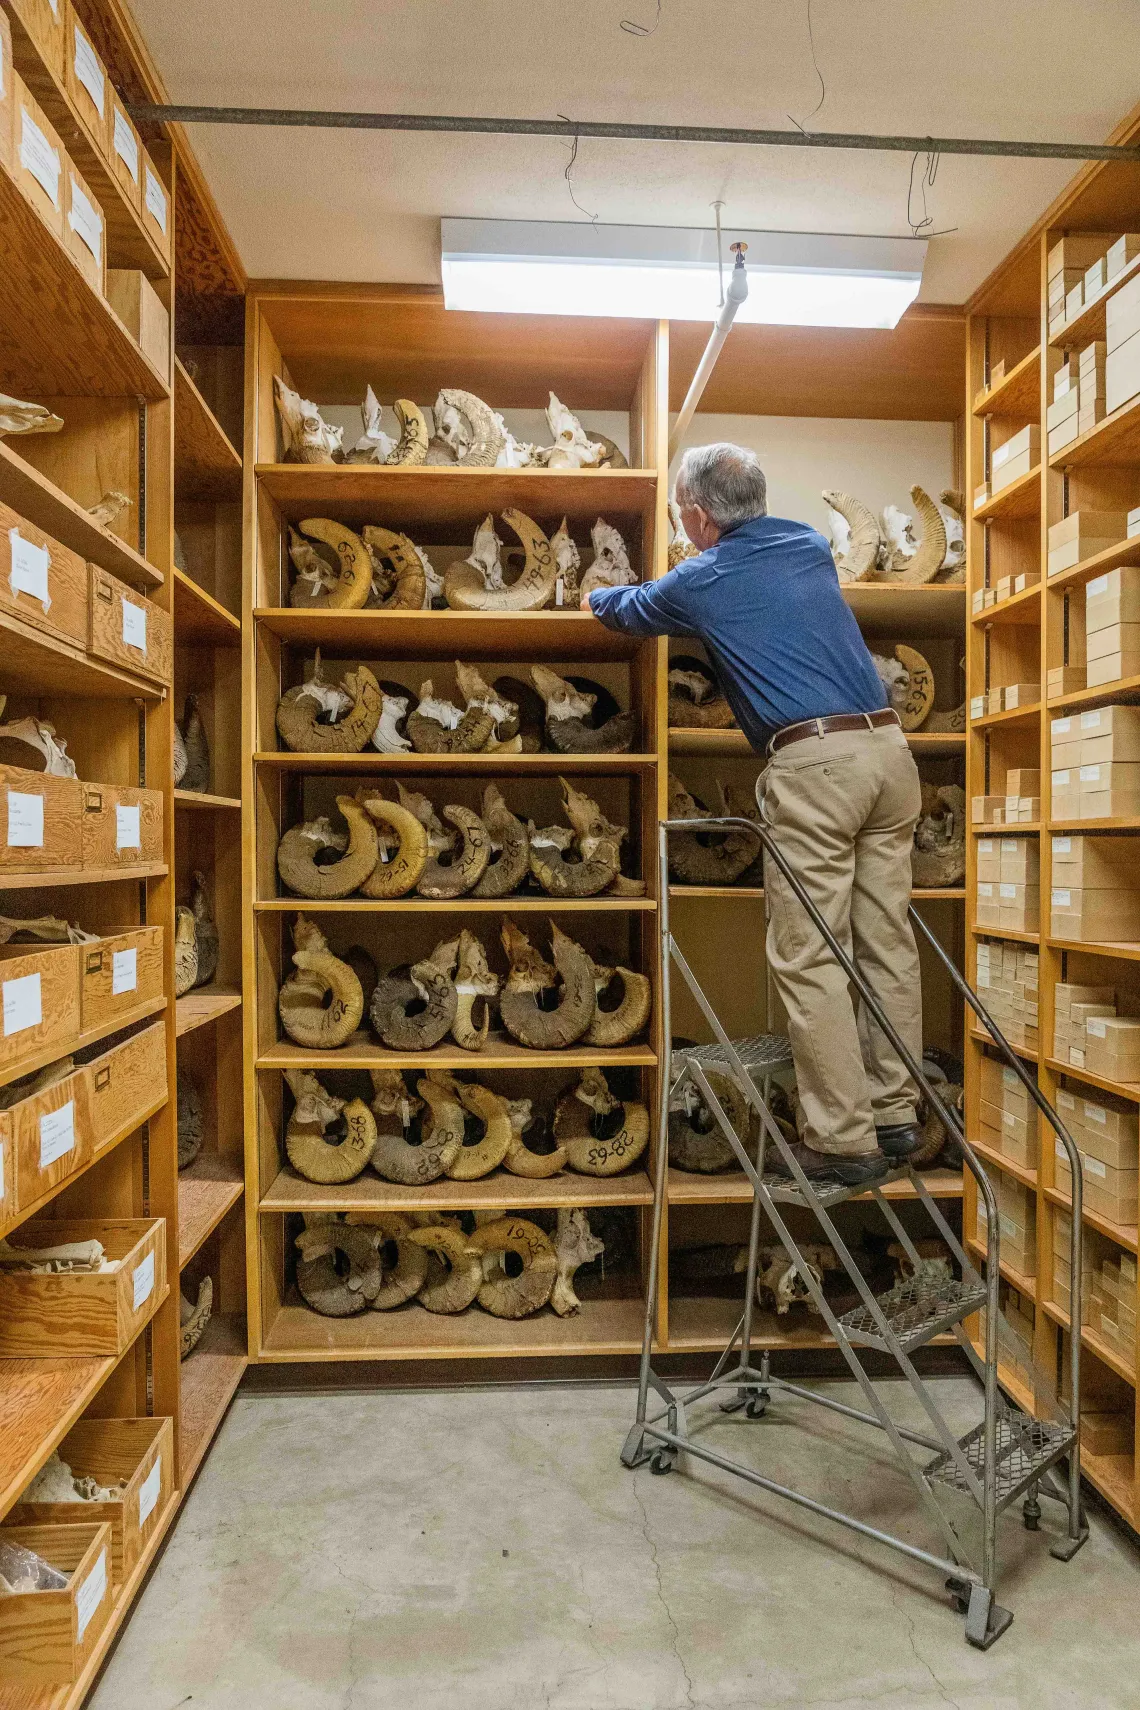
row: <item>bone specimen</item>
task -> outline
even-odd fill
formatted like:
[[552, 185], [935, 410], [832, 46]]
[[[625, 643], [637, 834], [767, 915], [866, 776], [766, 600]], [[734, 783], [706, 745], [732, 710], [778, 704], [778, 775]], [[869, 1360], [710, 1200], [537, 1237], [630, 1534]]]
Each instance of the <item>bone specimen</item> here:
[[385, 753], [411, 752], [412, 744], [400, 726], [405, 723], [411, 700], [410, 692], [396, 693], [397, 686], [381, 683], [382, 703], [381, 717], [371, 738], [371, 744], [377, 751]]
[[[360, 1175], [370, 1161], [377, 1139], [377, 1121], [368, 1106], [359, 1098], [348, 1100], [329, 1094], [314, 1073], [287, 1068], [285, 1076], [295, 1101], [287, 1126], [285, 1143], [287, 1155], [295, 1170], [307, 1180], [321, 1184], [344, 1183]], [[343, 1123], [343, 1139], [329, 1140], [329, 1131]]]
[[951, 1252], [946, 1243], [934, 1237], [910, 1242], [919, 1259], [918, 1266], [901, 1242], [892, 1242], [887, 1249], [887, 1255], [895, 1269], [897, 1282], [915, 1284], [921, 1293], [943, 1294], [947, 1285], [954, 1281], [954, 1267]]
[[0, 393], [0, 437], [11, 435], [58, 432], [64, 427], [64, 421], [42, 405], [28, 402]]
[[554, 605], [558, 608], [566, 607], [573, 609], [578, 606], [581, 598], [579, 583], [581, 560], [578, 548], [568, 532], [567, 521], [564, 517], [558, 529], [549, 540], [556, 567], [556, 575]]
[[330, 754], [360, 752], [369, 741], [378, 724], [382, 707], [382, 694], [376, 678], [363, 664], [344, 676], [343, 689], [324, 681], [319, 652], [315, 656], [313, 674], [309, 681], [288, 690], [279, 703], [276, 717], [277, 729], [286, 747], [295, 752], [316, 752]]
[[497, 786], [489, 783], [484, 790], [481, 818], [489, 840], [490, 852], [488, 864], [471, 894], [482, 899], [497, 899], [510, 895], [522, 884], [529, 870], [529, 848], [527, 828], [507, 807]]
[[736, 724], [735, 717], [714, 673], [705, 662], [695, 657], [682, 655], [670, 660], [668, 674], [668, 721], [670, 728], [728, 729]]
[[[372, 873], [379, 859], [377, 832], [373, 820], [356, 798], [338, 794], [336, 805], [348, 827], [348, 836], [335, 831], [326, 816], [289, 829], [280, 840], [277, 851], [277, 867], [282, 881], [290, 892], [311, 899], [332, 900], [346, 897], [363, 885]], [[318, 863], [318, 854], [335, 851], [341, 858], [322, 864]]]
[[923, 525], [923, 537], [920, 545], [914, 542], [911, 519], [895, 507], [887, 506], [883, 514], [879, 565], [884, 580], [910, 585], [919, 585], [932, 581], [942, 568], [947, 545], [945, 524], [937, 505], [919, 485], [910, 488], [911, 497]]
[[324, 421], [317, 406], [290, 389], [279, 376], [274, 376], [274, 398], [281, 423], [285, 460], [311, 464], [324, 464], [336, 462], [342, 457], [343, 428], [332, 426]]
[[481, 704], [469, 705], [465, 712], [452, 702], [435, 696], [433, 683], [429, 678], [420, 685], [418, 708], [407, 718], [407, 731], [413, 747], [417, 752], [434, 753], [474, 753], [482, 750], [494, 732], [495, 722], [491, 713]]
[[590, 721], [599, 697], [597, 693], [579, 688], [572, 680], [561, 677], [545, 666], [531, 666], [531, 677], [545, 705], [545, 732], [550, 748], [561, 753], [614, 753], [630, 751], [634, 735], [634, 715], [630, 712], [616, 712], [597, 727]]
[[12, 1109], [15, 1105], [56, 1085], [74, 1072], [75, 1065], [73, 1056], [68, 1056], [0, 1089], [0, 1111]]
[[[32, 716], [28, 716], [0, 725], [0, 763], [54, 776], [73, 778], [77, 776], [75, 764], [66, 753], [66, 740], [58, 737], [52, 724]], [[6, 697], [0, 696], [0, 714], [2, 714]]]
[[122, 1480], [113, 1485], [103, 1487], [94, 1475], [76, 1475], [56, 1450], [51, 1456], [32, 1483], [25, 1491], [21, 1499], [21, 1503], [54, 1503], [112, 1502], [121, 1500], [125, 1492], [127, 1482]]
[[[370, 1020], [385, 1045], [391, 1049], [413, 1051], [426, 1050], [440, 1043], [451, 1029], [457, 1013], [458, 997], [452, 976], [458, 954], [458, 939], [437, 946], [430, 956], [405, 970], [396, 969], [378, 981], [370, 1006]], [[407, 1013], [421, 1002], [424, 1007], [411, 1014]]]
[[468, 1143], [466, 1124], [464, 1142], [454, 1154], [446, 1168], [447, 1175], [453, 1179], [467, 1181], [480, 1179], [501, 1165], [511, 1149], [513, 1138], [510, 1103], [506, 1098], [477, 1083], [458, 1083], [452, 1075], [433, 1071], [427, 1077], [458, 1098], [464, 1110], [483, 1131]]
[[423, 413], [413, 401], [406, 399], [397, 399], [393, 407], [401, 428], [400, 437], [395, 447], [386, 460], [387, 464], [408, 467], [424, 464], [427, 454], [429, 439], [426, 421]]
[[0, 944], [33, 942], [52, 943], [78, 943], [94, 942], [99, 935], [87, 932], [68, 922], [53, 916], [30, 918], [9, 917], [0, 915]]
[[497, 678], [494, 687], [494, 693], [503, 700], [508, 700], [518, 708], [520, 752], [539, 752], [543, 748], [545, 720], [545, 707], [541, 697], [532, 684], [508, 675]]
[[[395, 1211], [363, 1210], [346, 1213], [345, 1224], [366, 1229], [376, 1250], [381, 1269], [381, 1281], [378, 1291], [367, 1301], [372, 1310], [391, 1310], [417, 1295], [427, 1279], [429, 1268], [428, 1254], [423, 1247], [409, 1239], [412, 1224], [407, 1216]], [[389, 1253], [393, 1254], [392, 1262], [388, 1262]]]
[[109, 1272], [118, 1269], [119, 1261], [107, 1259], [102, 1244], [96, 1239], [64, 1243], [41, 1248], [28, 1247], [12, 1243], [6, 1239], [0, 1239], [0, 1267], [46, 1274]]
[[527, 515], [514, 508], [502, 512], [502, 520], [520, 539], [524, 550], [524, 568], [510, 586], [504, 579], [501, 542], [494, 529], [493, 517], [489, 514], [476, 531], [471, 556], [448, 567], [444, 577], [444, 593], [448, 606], [461, 610], [537, 611], [553, 603], [558, 571], [550, 541]]
[[174, 948], [174, 989], [176, 998], [184, 995], [192, 989], [197, 982], [198, 968], [198, 942], [195, 916], [192, 910], [184, 906], [177, 906], [176, 911]]
[[[428, 828], [407, 803], [413, 797], [398, 784], [402, 799], [400, 804], [393, 803], [380, 796], [376, 789], [362, 789], [358, 796], [367, 814], [383, 828], [378, 839], [378, 856], [371, 873], [359, 887], [363, 895], [373, 899], [396, 898], [410, 893], [419, 881], [429, 858], [430, 849]], [[396, 841], [394, 854], [391, 846], [393, 835]], [[414, 797], [419, 802], [426, 798]]]
[[518, 704], [487, 684], [476, 667], [456, 661], [455, 668], [457, 683], [468, 709], [481, 708], [491, 715], [494, 725], [494, 736], [500, 749], [518, 734], [520, 723], [520, 709]]
[[[671, 833], [668, 840], [669, 871], [672, 877], [682, 883], [706, 885], [728, 885], [738, 880], [760, 853], [760, 843], [745, 832], [694, 833]], [[690, 819], [696, 822], [714, 816], [689, 793], [679, 779], [670, 774], [668, 810], [670, 819]]]
[[[594, 964], [596, 1003], [595, 1015], [584, 1037], [586, 1044], [602, 1047], [612, 1048], [629, 1042], [641, 1032], [648, 1022], [651, 1005], [650, 983], [646, 976], [623, 967], [604, 967]], [[616, 995], [612, 1007], [608, 1000], [616, 987]]]
[[447, 1225], [435, 1223], [409, 1231], [408, 1239], [426, 1249], [430, 1254], [428, 1276], [418, 1296], [419, 1303], [431, 1312], [451, 1314], [463, 1311], [474, 1301], [483, 1284], [483, 1268], [479, 1252], [472, 1251], [469, 1240], [462, 1232]]
[[[385, 1179], [407, 1185], [423, 1185], [441, 1177], [464, 1139], [464, 1112], [455, 1094], [425, 1077], [418, 1086], [421, 1097], [410, 1098], [398, 1070], [375, 1070], [371, 1073], [374, 1095], [371, 1107], [376, 1119], [377, 1137], [371, 1160], [373, 1169]], [[416, 1139], [411, 1138], [418, 1115], [420, 1119]]]
[[[488, 1036], [493, 1006], [499, 992], [501, 981], [489, 968], [482, 943], [465, 927], [460, 933], [456, 987], [458, 1000], [456, 1016], [452, 1026], [452, 1037], [461, 1048], [473, 1051], [483, 1050]], [[481, 1025], [476, 1026], [474, 1019], [477, 1003], [481, 1010]]]
[[330, 551], [322, 552], [289, 524], [288, 535], [288, 553], [296, 574], [289, 591], [289, 603], [293, 608], [329, 603], [329, 594], [340, 585], [340, 567]]
[[671, 500], [668, 505], [668, 514], [673, 536], [668, 547], [668, 569], [673, 570], [686, 559], [698, 555], [698, 550], [689, 539], [683, 527], [678, 509]]
[[180, 1292], [180, 1358], [185, 1360], [199, 1343], [211, 1316], [213, 1300], [213, 1286], [211, 1276], [205, 1275], [199, 1285], [196, 1300], [193, 1304]]
[[643, 1103], [617, 1100], [610, 1091], [604, 1073], [596, 1067], [583, 1072], [578, 1086], [560, 1099], [555, 1114], [554, 1137], [565, 1150], [570, 1167], [579, 1173], [603, 1177], [615, 1175], [632, 1165], [645, 1150], [649, 1136], [649, 1112]]
[[941, 493], [939, 506], [946, 532], [946, 552], [937, 580], [947, 583], [959, 583], [965, 580], [966, 547], [965, 542], [965, 519], [966, 515], [964, 495], [959, 491], [945, 488]]
[[[960, 1151], [957, 1145], [957, 1136], [948, 1130], [933, 1105], [924, 1098], [920, 1104], [919, 1114], [923, 1127], [923, 1142], [916, 1152], [911, 1154], [907, 1161], [915, 1168], [932, 1168], [941, 1158], [944, 1150]], [[963, 1089], [961, 1085], [950, 1081], [943, 1072], [924, 1057], [923, 1066], [928, 1078], [935, 1083], [936, 1090], [943, 1103], [952, 1111], [961, 1111]], [[948, 1157], [946, 1161], [961, 1164], [960, 1155], [952, 1160]]]
[[924, 783], [922, 787], [922, 811], [916, 826], [912, 865], [912, 878], [916, 888], [943, 888], [962, 884], [965, 874], [965, 845], [966, 831], [964, 791], [957, 785], [934, 786]]
[[540, 1310], [550, 1299], [558, 1269], [555, 1249], [548, 1236], [533, 1222], [519, 1217], [506, 1216], [482, 1225], [469, 1238], [469, 1248], [477, 1254], [516, 1254], [524, 1266], [518, 1276], [511, 1277], [501, 1270], [481, 1285], [477, 1296], [480, 1306], [496, 1317], [519, 1319]]
[[508, 1172], [528, 1179], [546, 1179], [561, 1171], [567, 1162], [567, 1154], [564, 1147], [556, 1146], [548, 1153], [538, 1153], [527, 1146], [523, 1137], [527, 1128], [533, 1125], [532, 1102], [529, 1098], [510, 1102], [510, 1117], [512, 1130], [511, 1143], [503, 1163]]
[[280, 987], [278, 1002], [280, 1018], [288, 1036], [301, 1046], [330, 1050], [344, 1044], [358, 1028], [363, 1014], [363, 994], [360, 981], [351, 967], [329, 951], [327, 940], [313, 922], [300, 913], [292, 929], [295, 947], [293, 956], [294, 970]]
[[200, 1091], [196, 1082], [186, 1069], [179, 1067], [177, 1071], [177, 1167], [180, 1171], [192, 1164], [200, 1152], [204, 1137], [205, 1119]]
[[[491, 852], [489, 836], [479, 816], [472, 810], [461, 805], [448, 805], [443, 808], [443, 819], [457, 828], [460, 835], [457, 848], [430, 854], [416, 886], [417, 894], [436, 900], [455, 899], [473, 889], [486, 870]], [[413, 792], [402, 792], [405, 797], [411, 797]], [[418, 797], [419, 802], [426, 802], [426, 798]]]
[[[793, 1304], [805, 1304], [809, 1312], [819, 1314], [819, 1309], [812, 1292], [796, 1261], [782, 1245], [761, 1248], [756, 1283], [757, 1302], [762, 1306], [773, 1305], [778, 1315], [785, 1315]], [[819, 1289], [823, 1287], [825, 1274], [839, 1270], [840, 1263], [833, 1249], [825, 1243], [802, 1243], [799, 1250], [802, 1263]], [[737, 1268], [743, 1270], [746, 1265], [746, 1256]]]
[[881, 541], [878, 523], [870, 510], [853, 496], [839, 491], [825, 490], [822, 497], [829, 508], [836, 570], [840, 582], [860, 582], [870, 579], [876, 567]]
[[211, 776], [209, 743], [199, 709], [199, 700], [197, 694], [189, 693], [186, 698], [185, 710], [181, 733], [186, 759], [186, 766], [180, 781], [183, 789], [200, 793], [209, 793]]
[[632, 568], [623, 539], [618, 531], [599, 517], [591, 529], [591, 538], [595, 555], [581, 582], [581, 595], [587, 596], [599, 588], [617, 587], [637, 584], [637, 577]]
[[569, 411], [551, 390], [546, 416], [554, 444], [544, 453], [544, 462], [549, 469], [575, 469], [599, 467], [606, 453], [606, 447], [600, 442], [590, 441], [576, 416]]
[[425, 609], [430, 608], [429, 579], [434, 579], [434, 573], [423, 551], [405, 534], [372, 524], [363, 527], [362, 537], [369, 559], [371, 571], [367, 604], [389, 610], [402, 609]]
[[211, 914], [204, 873], [195, 870], [192, 875], [191, 908], [194, 917], [197, 955], [197, 963], [194, 984], [198, 986], [205, 985], [214, 979], [217, 968], [219, 945], [217, 926]]
[[899, 716], [903, 731], [910, 732], [918, 730], [926, 721], [932, 709], [935, 691], [933, 674], [927, 660], [914, 648], [900, 644], [895, 647], [893, 660], [873, 652], [872, 657], [890, 703]]
[[[545, 961], [515, 924], [506, 918], [502, 927], [502, 940], [511, 968], [500, 998], [500, 1012], [506, 1029], [519, 1043], [538, 1049], [555, 1049], [571, 1045], [585, 1033], [593, 1019], [596, 1004], [592, 963], [584, 951], [551, 922], [553, 967]], [[555, 992], [560, 978], [562, 989], [555, 1008], [545, 1007], [539, 994], [549, 1001]]]
[[383, 431], [381, 424], [382, 408], [370, 384], [360, 407], [364, 432], [346, 455], [345, 462], [352, 464], [384, 464], [393, 461], [392, 455], [397, 446], [397, 441]]
[[[669, 1102], [669, 1161], [672, 1166], [697, 1173], [711, 1174], [738, 1164], [737, 1155], [719, 1123], [705, 1103], [696, 1083], [688, 1079], [671, 1092]], [[704, 1072], [734, 1131], [749, 1154], [753, 1155], [757, 1129], [756, 1121], [750, 1105], [733, 1078], [723, 1069], [707, 1066]], [[684, 1051], [676, 1051], [675, 1062], [680, 1066], [684, 1060]]]
[[573, 1288], [574, 1275], [579, 1267], [592, 1262], [604, 1252], [604, 1242], [592, 1234], [585, 1210], [563, 1207], [558, 1210], [555, 1243], [557, 1273], [549, 1304], [560, 1317], [577, 1313], [581, 1304]]
[[[313, 1310], [330, 1317], [347, 1317], [364, 1310], [377, 1295], [382, 1283], [382, 1268], [374, 1239], [366, 1228], [328, 1220], [307, 1227], [295, 1238], [300, 1254], [296, 1277], [298, 1292]], [[338, 1257], [347, 1265], [347, 1274], [341, 1275]]]
[[[573, 791], [565, 779], [560, 779], [565, 804], [574, 795], [580, 822], [588, 823], [591, 810], [595, 821], [607, 826], [613, 836], [595, 839], [588, 853], [571, 829], [554, 825], [538, 831], [529, 825], [530, 870], [543, 889], [553, 896], [585, 898], [598, 894], [607, 889], [620, 872], [620, 844], [626, 828], [608, 826], [596, 805], [579, 792]], [[576, 859], [568, 861], [565, 854], [571, 849]]]
[[466, 390], [445, 387], [439, 393], [433, 412], [435, 424], [436, 441], [442, 444], [451, 461], [466, 467], [494, 467], [506, 441], [505, 431], [494, 411], [482, 400]]
[[303, 519], [299, 525], [300, 533], [332, 549], [339, 563], [339, 575], [334, 585], [324, 588], [308, 602], [313, 605], [335, 609], [352, 610], [363, 608], [369, 599], [372, 586], [372, 557], [363, 539], [344, 525], [328, 518], [314, 517]]

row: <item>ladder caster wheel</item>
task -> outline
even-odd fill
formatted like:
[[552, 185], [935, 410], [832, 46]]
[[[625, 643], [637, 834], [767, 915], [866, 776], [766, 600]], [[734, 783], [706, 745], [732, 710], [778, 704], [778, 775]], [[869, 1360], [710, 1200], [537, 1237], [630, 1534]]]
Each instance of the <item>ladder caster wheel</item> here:
[[1041, 1516], [1041, 1507], [1035, 1496], [1031, 1494], [1025, 1498], [1022, 1509], [1023, 1526], [1028, 1531], [1035, 1532], [1039, 1529]]
[[969, 1603], [969, 1583], [955, 1578], [948, 1578], [945, 1582], [946, 1589], [951, 1593], [958, 1614], [963, 1615], [967, 1614]]
[[675, 1463], [675, 1458], [666, 1452], [658, 1451], [653, 1454], [649, 1462], [649, 1469], [652, 1474], [662, 1476], [673, 1471]]
[[762, 1418], [766, 1415], [768, 1403], [767, 1399], [753, 1397], [747, 1402], [745, 1410], [746, 1417], [751, 1420], [757, 1420]]

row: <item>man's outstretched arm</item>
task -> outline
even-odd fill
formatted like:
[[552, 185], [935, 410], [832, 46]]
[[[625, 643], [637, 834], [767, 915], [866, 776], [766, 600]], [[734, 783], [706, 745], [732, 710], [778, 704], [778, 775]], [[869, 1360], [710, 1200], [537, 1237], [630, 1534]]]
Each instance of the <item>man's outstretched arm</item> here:
[[662, 578], [635, 586], [597, 589], [581, 604], [608, 628], [642, 636], [690, 634], [694, 632], [693, 619], [689, 612], [683, 584], [676, 571], [670, 571]]

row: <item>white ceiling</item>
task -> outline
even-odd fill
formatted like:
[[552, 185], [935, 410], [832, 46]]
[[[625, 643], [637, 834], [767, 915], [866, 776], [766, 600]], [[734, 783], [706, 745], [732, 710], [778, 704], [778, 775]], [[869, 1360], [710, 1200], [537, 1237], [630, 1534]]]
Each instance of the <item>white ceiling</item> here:
[[[132, 0], [139, 23], [175, 102], [484, 115], [788, 127], [790, 114], [820, 130], [1102, 142], [1140, 96], [1140, 6], [1129, 0], [811, 0], [816, 52], [828, 93], [815, 119], [806, 118], [820, 97], [808, 40], [806, 0], [663, 0], [656, 32], [640, 38], [620, 28], [623, 18], [653, 24], [654, 0], [246, 0]], [[569, 146], [560, 140], [196, 126], [189, 132], [221, 210], [251, 276], [436, 282], [439, 215], [579, 219], [563, 177]], [[607, 221], [704, 226], [718, 195], [738, 227], [905, 233], [909, 156], [585, 140], [579, 151], [573, 186], [582, 206]], [[927, 200], [935, 229], [958, 228], [932, 241], [922, 296], [928, 301], [962, 302], [1079, 168], [1072, 164], [946, 157]]]

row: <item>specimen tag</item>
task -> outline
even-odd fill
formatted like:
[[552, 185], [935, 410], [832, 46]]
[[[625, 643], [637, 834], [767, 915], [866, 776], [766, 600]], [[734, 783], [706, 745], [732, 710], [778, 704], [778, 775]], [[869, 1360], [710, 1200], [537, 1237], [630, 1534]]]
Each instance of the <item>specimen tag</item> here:
[[45, 614], [50, 608], [51, 603], [49, 587], [50, 550], [22, 537], [18, 528], [10, 528], [9, 533], [11, 564], [9, 581], [13, 593], [24, 592], [41, 602]]
[[155, 1508], [161, 1488], [162, 1462], [159, 1456], [153, 1468], [139, 1488], [139, 1517], [138, 1522], [141, 1529]]
[[124, 643], [145, 653], [147, 646], [147, 610], [124, 597], [122, 601], [122, 634]]
[[8, 790], [7, 795], [8, 812], [7, 831], [7, 847], [42, 848], [44, 843], [44, 801], [42, 795]]
[[106, 1551], [104, 1550], [76, 1594], [76, 1641], [81, 1641], [85, 1631], [107, 1592], [107, 1568]]
[[133, 1273], [133, 1308], [136, 1312], [150, 1296], [154, 1289], [155, 1267], [154, 1253], [150, 1253], [142, 1260]]
[[41, 1024], [43, 1018], [42, 1003], [41, 976], [38, 972], [26, 976], [3, 982], [3, 1011], [4, 1033], [6, 1037]]
[[116, 850], [141, 849], [140, 807], [136, 804], [131, 805], [116, 804]]
[[40, 1169], [44, 1169], [72, 1150], [75, 1144], [74, 1109], [74, 1099], [58, 1110], [45, 1114], [39, 1119], [40, 1142]]
[[113, 952], [112, 963], [112, 995], [117, 995], [137, 989], [137, 948], [131, 948], [126, 950]]

